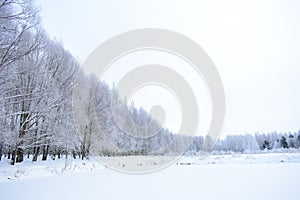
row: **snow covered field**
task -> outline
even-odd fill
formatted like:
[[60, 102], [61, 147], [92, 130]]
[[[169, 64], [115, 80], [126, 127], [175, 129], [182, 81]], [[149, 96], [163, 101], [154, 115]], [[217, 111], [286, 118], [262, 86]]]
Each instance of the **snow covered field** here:
[[[102, 199], [128, 199], [132, 200], [139, 199], [147, 200], [166, 199], [231, 199], [245, 200], [250, 199], [270, 199], [274, 200], [281, 199], [300, 199], [299, 188], [298, 184], [300, 179], [300, 154], [294, 153], [287, 154], [277, 153], [278, 154], [236, 155], [217, 155], [211, 156], [204, 160], [200, 160], [194, 157], [185, 157], [172, 166], [163, 170], [153, 173], [141, 175], [136, 175], [121, 173], [105, 167], [94, 159], [89, 161], [69, 160], [67, 163], [63, 160], [32, 163], [30, 161], [11, 167], [6, 162], [0, 161], [0, 200], [13, 199], [28, 199], [32, 200], [37, 199]], [[129, 158], [130, 162], [133, 158]]]

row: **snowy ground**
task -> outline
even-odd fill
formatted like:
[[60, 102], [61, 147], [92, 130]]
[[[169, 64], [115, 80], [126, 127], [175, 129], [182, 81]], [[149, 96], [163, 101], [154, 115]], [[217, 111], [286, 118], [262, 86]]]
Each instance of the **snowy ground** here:
[[[73, 199], [99, 199], [103, 200], [112, 199], [128, 199], [132, 200], [139, 199], [147, 200], [170, 199], [231, 199], [245, 200], [250, 199], [270, 199], [274, 200], [281, 199], [300, 199], [299, 188], [298, 184], [300, 179], [300, 154], [273, 154], [241, 155], [231, 155], [211, 156], [204, 160], [199, 160], [194, 157], [187, 157], [183, 158], [174, 165], [161, 171], [155, 173], [140, 175], [125, 174], [106, 168], [94, 159], [90, 161], [70, 160], [67, 163], [63, 160], [32, 163], [29, 161], [12, 167], [6, 162], [0, 161], [0, 200], [13, 199], [28, 199], [32, 200], [37, 199]], [[126, 159], [119, 163], [123, 165]]]

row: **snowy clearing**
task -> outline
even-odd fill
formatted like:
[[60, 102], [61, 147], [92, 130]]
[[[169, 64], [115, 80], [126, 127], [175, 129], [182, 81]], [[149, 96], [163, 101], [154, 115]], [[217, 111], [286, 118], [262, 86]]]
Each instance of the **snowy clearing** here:
[[[13, 194], [13, 199], [41, 199], [45, 200], [49, 199], [128, 199], [132, 200], [137, 199], [149, 200], [160, 199], [236, 199], [240, 200], [255, 199], [270, 199], [274, 200], [281, 199], [299, 199], [298, 188], [298, 180], [300, 180], [300, 154], [280, 154], [234, 155], [213, 155], [204, 160], [198, 160], [194, 157], [185, 157], [172, 166], [163, 170], [150, 174], [138, 175], [127, 174], [118, 172], [105, 167], [96, 160], [92, 158], [90, 161], [70, 160], [67, 163], [63, 160], [32, 163], [28, 160], [24, 163], [11, 167], [5, 162], [1, 161], [0, 170], [0, 197], [2, 200], [11, 199]], [[134, 157], [129, 157], [128, 160], [132, 161]], [[126, 163], [126, 158], [122, 160]]]
[[[31, 161], [32, 158], [26, 158], [23, 163], [17, 163], [13, 166], [11, 166], [9, 160], [3, 159], [0, 163], [0, 183], [16, 180], [31, 179], [42, 177], [73, 174], [85, 171], [92, 171], [107, 168], [107, 166], [117, 166], [122, 170], [126, 171], [128, 167], [136, 166], [136, 169], [148, 167], [150, 168], [154, 165], [158, 165], [167, 161], [168, 160], [175, 160], [171, 157], [163, 156], [150, 157], [144, 156], [129, 156], [127, 157], [116, 157], [92, 158], [88, 160], [74, 159], [62, 159], [41, 161], [41, 157], [36, 163]], [[300, 163], [300, 153], [267, 153], [265, 154], [243, 154], [221, 155], [210, 155], [204, 159], [194, 156], [189, 156], [183, 157], [173, 164], [182, 166], [187, 165], [201, 165], [224, 164], [264, 164], [287, 163]], [[156, 163], [152, 161], [156, 159]]]

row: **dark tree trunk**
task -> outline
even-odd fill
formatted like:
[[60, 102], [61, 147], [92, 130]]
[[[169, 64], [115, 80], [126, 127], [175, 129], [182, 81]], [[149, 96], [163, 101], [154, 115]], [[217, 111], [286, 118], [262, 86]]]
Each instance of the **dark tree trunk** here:
[[[36, 162], [40, 151], [40, 147], [38, 143], [38, 146], [34, 146], [33, 151], [33, 155], [32, 162]], [[38, 141], [37, 137], [38, 133], [38, 129], [36, 129], [34, 137], [34, 140], [37, 144], [37, 139]], [[36, 120], [36, 127], [38, 127], [38, 120]]]
[[2, 155], [2, 149], [3, 147], [1, 143], [0, 146], [0, 162], [2, 158], [3, 153]]
[[23, 149], [21, 148], [17, 148], [16, 157], [17, 155], [16, 159], [16, 163], [22, 162], [24, 158], [23, 157]]
[[[81, 156], [82, 160], [85, 158], [86, 152], [85, 144], [82, 144], [81, 149]], [[85, 140], [85, 139], [84, 138], [84, 140]]]
[[58, 154], [58, 159], [62, 158], [61, 157], [61, 150], [58, 150], [57, 156]]
[[9, 147], [8, 154], [8, 159], [10, 159], [11, 155], [11, 151]]
[[49, 147], [49, 145], [44, 145], [43, 150], [42, 161], [46, 161], [47, 159]]
[[12, 153], [11, 160], [10, 164], [13, 165], [15, 164], [16, 154], [16, 150], [13, 150]]
[[76, 159], [76, 154], [74, 150], [73, 149], [72, 154], [74, 159]]
[[40, 146], [34, 148], [34, 153], [32, 161], [34, 162], [37, 161], [38, 155], [39, 155], [40, 147]]
[[20, 122], [19, 141], [17, 145], [16, 156], [16, 162], [18, 163], [23, 161], [24, 160], [23, 153], [24, 155], [24, 150], [21, 148], [19, 147], [23, 145], [24, 141], [23, 140], [24, 135], [25, 136], [27, 129], [28, 125], [28, 121], [27, 121], [29, 114], [27, 111], [28, 111], [28, 105], [24, 105], [27, 103], [23, 100], [22, 105], [22, 112], [23, 112], [20, 117]]

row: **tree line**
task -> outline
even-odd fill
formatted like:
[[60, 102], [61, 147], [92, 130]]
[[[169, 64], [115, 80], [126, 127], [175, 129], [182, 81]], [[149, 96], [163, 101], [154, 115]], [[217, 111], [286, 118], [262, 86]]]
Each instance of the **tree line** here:
[[231, 153], [229, 152], [248, 153], [254, 153], [262, 151], [267, 151], [287, 149], [300, 149], [300, 130], [297, 132], [279, 133], [276, 131], [269, 133], [258, 133], [254, 134], [233, 135], [229, 135], [224, 139], [219, 141], [214, 148], [214, 151], [224, 152]]
[[[56, 40], [50, 38], [42, 27], [38, 9], [34, 7], [34, 2], [30, 0], [0, 0], [0, 87], [0, 160], [3, 155], [10, 159], [13, 166], [17, 162], [22, 162], [25, 156], [32, 157], [32, 161], [36, 161], [40, 155], [43, 160], [47, 160], [48, 156], [61, 158], [63, 154], [66, 158], [70, 156], [83, 159], [92, 154], [102, 155], [145, 154], [150, 152], [161, 153], [175, 149], [178, 142], [170, 131], [164, 128], [142, 108], [135, 108], [133, 104], [129, 106], [119, 96], [117, 90], [98, 80], [95, 75], [86, 75], [75, 58]], [[158, 131], [156, 135], [147, 139], [147, 135], [154, 131]], [[171, 140], [175, 140], [171, 146]]]
[[[210, 139], [199, 136], [192, 137], [174, 134], [162, 125], [142, 108], [138, 108], [133, 105], [129, 105], [118, 95], [118, 91], [114, 88], [110, 88], [106, 83], [100, 80], [94, 75], [86, 75], [80, 67], [79, 63], [63, 46], [59, 41], [50, 38], [42, 27], [38, 9], [34, 8], [34, 2], [30, 0], [0, 0], [0, 161], [3, 156], [9, 159], [12, 165], [23, 161], [25, 156], [30, 157], [33, 162], [39, 159], [47, 160], [50, 155], [52, 159], [73, 157], [84, 159], [92, 155], [109, 156], [136, 155], [177, 155], [183, 152], [192, 153], [203, 151], [205, 142]], [[213, 150], [228, 152], [242, 152], [280, 148], [299, 148], [300, 144], [300, 132], [284, 134], [280, 133], [229, 136], [217, 143]]]

